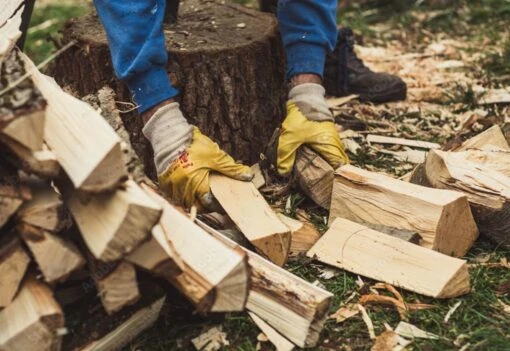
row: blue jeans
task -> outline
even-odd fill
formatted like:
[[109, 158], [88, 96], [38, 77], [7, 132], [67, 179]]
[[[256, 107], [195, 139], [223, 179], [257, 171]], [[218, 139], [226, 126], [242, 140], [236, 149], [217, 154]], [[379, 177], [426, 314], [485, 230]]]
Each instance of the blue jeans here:
[[[178, 95], [180, 90], [172, 86], [165, 68], [168, 59], [162, 25], [166, 0], [93, 0], [99, 16], [105, 29], [110, 46], [111, 55], [116, 75], [128, 86], [140, 113], [163, 101]], [[288, 78], [301, 73], [312, 73], [322, 76], [326, 54], [334, 48], [337, 36], [336, 23], [337, 0], [280, 0], [278, 7], [278, 16], [283, 43], [287, 54], [287, 74]]]

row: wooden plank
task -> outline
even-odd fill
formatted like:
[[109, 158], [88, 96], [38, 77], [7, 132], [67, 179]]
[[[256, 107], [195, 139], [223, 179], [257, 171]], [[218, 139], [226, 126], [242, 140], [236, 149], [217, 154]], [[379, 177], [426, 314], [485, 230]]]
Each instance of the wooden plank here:
[[51, 233], [43, 229], [26, 224], [19, 224], [16, 229], [26, 243], [33, 255], [47, 283], [52, 283], [64, 281], [70, 274], [84, 267], [85, 261], [82, 255], [74, 243], [69, 240]]
[[288, 340], [279, 333], [262, 319], [252, 312], [248, 312], [250, 317], [257, 326], [264, 334], [275, 347], [277, 351], [291, 351], [294, 349], [295, 345]]
[[75, 220], [85, 242], [90, 250], [97, 259], [104, 261], [112, 261], [120, 259], [149, 237], [152, 228], [157, 222], [161, 215], [161, 207], [150, 197], [134, 181], [130, 180], [125, 183], [124, 187], [109, 193], [97, 194], [85, 194], [74, 191], [70, 191], [64, 186], [60, 187], [67, 199], [67, 204], [70, 211]]
[[82, 351], [113, 351], [122, 349], [125, 346], [138, 335], [151, 327], [158, 319], [164, 304], [166, 296], [157, 300], [149, 305], [138, 310], [128, 319], [106, 335], [83, 348]]
[[[196, 305], [198, 312], [233, 311], [239, 311], [244, 309], [248, 293], [249, 280], [249, 269], [246, 254], [232, 250], [213, 238], [170, 204], [163, 198], [154, 192], [150, 187], [143, 185], [147, 193], [164, 209], [158, 226], [153, 229], [152, 235], [159, 245], [158, 254], [142, 265], [156, 267], [163, 265], [173, 267], [170, 272], [166, 272], [165, 277]], [[162, 249], [173, 262], [164, 261], [164, 255]], [[134, 261], [143, 262], [143, 255], [139, 255]], [[149, 244], [154, 248], [155, 244]], [[145, 251], [149, 252], [146, 246]], [[133, 261], [133, 256], [129, 259]]]
[[49, 182], [36, 177], [25, 177], [25, 181], [30, 188], [32, 195], [32, 199], [24, 203], [17, 212], [17, 217], [18, 221], [34, 226], [38, 227], [51, 232], [57, 232], [66, 227], [70, 226], [71, 222], [60, 195], [55, 190]]
[[38, 281], [34, 277], [29, 277], [24, 283], [19, 293], [11, 304], [0, 312], [0, 349], [5, 350], [30, 350], [51, 351], [60, 349], [62, 334], [60, 329], [64, 327], [64, 316], [60, 307], [53, 297], [52, 292], [48, 286]]
[[334, 170], [325, 160], [312, 150], [306, 146], [300, 148], [298, 151], [294, 168], [294, 173], [297, 179], [300, 188], [303, 192], [306, 195], [322, 208], [330, 209], [332, 189], [334, 176]]
[[220, 204], [246, 237], [256, 248], [260, 253], [276, 264], [281, 266], [285, 264], [289, 251], [291, 239], [290, 231], [279, 219], [260, 193], [251, 182], [246, 182], [240, 181], [218, 174], [211, 174], [210, 179], [211, 191]]
[[448, 256], [404, 241], [376, 231], [354, 222], [340, 218], [336, 218], [330, 228], [312, 248], [307, 255], [324, 263], [358, 274], [395, 285], [417, 293], [436, 298], [448, 298], [463, 295], [470, 291], [469, 275], [466, 261]]
[[9, 237], [7, 240], [7, 235], [3, 234], [2, 242], [0, 242], [0, 301], [0, 308], [8, 306], [11, 302], [16, 294], [30, 262], [30, 258], [25, 250], [22, 246], [18, 237]]
[[273, 328], [290, 341], [300, 347], [312, 347], [316, 345], [325, 322], [331, 301], [333, 295], [327, 291], [305, 281], [253, 252], [238, 245], [201, 221], [197, 219], [198, 224], [213, 236], [232, 249], [245, 252], [248, 256], [248, 261], [251, 268], [251, 285], [246, 306], [247, 310], [256, 314]]
[[468, 200], [481, 233], [485, 235], [503, 247], [510, 248], [510, 200], [510, 177], [502, 173], [480, 164], [467, 160], [466, 153], [458, 152], [447, 152], [436, 150], [428, 155], [424, 168], [427, 183], [436, 188], [454, 190], [464, 193]]
[[439, 149], [440, 145], [436, 143], [429, 142], [423, 141], [400, 138], [391, 137], [368, 134], [365, 140], [369, 143], [387, 144], [400, 145], [419, 148], [428, 149]]
[[32, 79], [47, 101], [45, 137], [45, 141], [55, 154], [60, 164], [72, 181], [74, 188], [91, 192], [100, 192], [115, 188], [119, 183], [127, 178], [127, 171], [125, 166], [119, 137], [103, 118], [89, 105], [64, 92], [52, 79], [40, 73], [30, 59], [24, 55], [23, 57], [28, 68], [32, 73]]
[[312, 223], [306, 222], [306, 223], [286, 216], [280, 213], [279, 212], [278, 216], [283, 223], [290, 229], [291, 233], [291, 242], [289, 256], [295, 256], [301, 253], [306, 253], [315, 243], [320, 237], [320, 235], [318, 231]]
[[471, 247], [478, 236], [478, 230], [470, 210], [467, 197], [460, 192], [435, 189], [419, 186], [352, 166], [346, 165], [336, 170], [330, 214], [330, 222], [339, 217], [348, 219], [360, 223], [366, 223], [379, 224], [400, 229], [406, 229], [418, 232], [422, 237], [421, 245], [428, 248], [450, 255], [463, 256]]
[[451, 151], [464, 151], [468, 149], [482, 149], [486, 146], [491, 145], [498, 147], [505, 150], [510, 150], [510, 147], [501, 129], [498, 125], [494, 125], [483, 132], [465, 141], [457, 148]]
[[89, 254], [88, 261], [88, 265], [93, 279], [95, 283], [103, 306], [106, 312], [111, 315], [119, 311], [125, 307], [133, 304], [137, 302], [141, 295], [138, 286], [135, 268], [131, 263], [122, 261], [116, 265], [109, 263], [101, 263], [96, 261]]

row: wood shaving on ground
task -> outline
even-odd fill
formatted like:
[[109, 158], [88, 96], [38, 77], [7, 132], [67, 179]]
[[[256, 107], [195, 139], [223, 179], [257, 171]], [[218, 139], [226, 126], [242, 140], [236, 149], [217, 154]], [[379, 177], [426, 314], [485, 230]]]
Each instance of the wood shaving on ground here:
[[507, 314], [510, 314], [510, 305], [507, 304], [502, 301], [503, 300], [497, 299], [499, 306], [502, 311]]
[[209, 329], [192, 340], [193, 345], [195, 346], [196, 350], [205, 351], [215, 351], [220, 350], [224, 346], [228, 346], [229, 342], [227, 339], [227, 334], [222, 331], [222, 326], [216, 326]]
[[489, 268], [510, 268], [510, 264], [506, 258], [501, 258], [499, 262], [479, 262], [468, 264], [469, 269], [470, 268], [480, 267]]
[[337, 323], [341, 323], [348, 319], [357, 315], [361, 312], [360, 311], [357, 303], [349, 303], [341, 307], [334, 313], [329, 316], [330, 319], [335, 319]]
[[405, 349], [408, 345], [413, 342], [404, 338], [399, 335], [394, 331], [393, 331], [389, 325], [385, 323], [386, 330], [378, 336], [376, 338], [374, 344], [371, 349], [371, 351], [400, 351]]
[[451, 307], [447, 314], [445, 315], [444, 319], [444, 323], [447, 323], [451, 317], [458, 308], [462, 303], [462, 301], [458, 301], [455, 305]]
[[403, 337], [412, 339], [416, 338], [429, 339], [437, 340], [441, 338], [438, 335], [425, 331], [409, 323], [401, 321], [397, 326], [395, 330], [396, 333]]
[[408, 304], [395, 298], [383, 295], [378, 295], [370, 294], [361, 296], [359, 303], [365, 306], [366, 305], [376, 304], [388, 306], [394, 306], [397, 310], [402, 320], [407, 320], [407, 315], [406, 315], [408, 311], [429, 309], [437, 306], [426, 304]]
[[370, 337], [370, 339], [374, 340], [376, 337], [374, 326], [372, 321], [366, 310], [361, 304], [357, 304], [357, 306], [362, 315], [362, 318], [367, 327], [368, 332]]
[[353, 94], [348, 96], [343, 97], [331, 98], [327, 99], [326, 101], [328, 105], [331, 109], [334, 109], [346, 104], [351, 101], [356, 100], [359, 96], [360, 95]]
[[327, 280], [331, 279], [339, 275], [340, 271], [339, 269], [331, 267], [325, 267], [323, 268], [318, 268], [318, 269], [320, 272], [321, 273], [317, 276], [320, 278]]

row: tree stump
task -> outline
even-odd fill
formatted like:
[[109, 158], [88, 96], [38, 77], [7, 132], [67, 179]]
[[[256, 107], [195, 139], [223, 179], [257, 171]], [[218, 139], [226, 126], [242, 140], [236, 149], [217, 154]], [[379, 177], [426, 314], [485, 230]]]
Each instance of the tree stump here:
[[[251, 163], [257, 160], [275, 129], [284, 117], [286, 95], [284, 54], [278, 31], [277, 22], [274, 16], [241, 6], [218, 1], [188, 0], [182, 2], [177, 23], [164, 26], [167, 51], [171, 57], [166, 68], [173, 83], [181, 89], [180, 101], [182, 110], [190, 122], [196, 125], [235, 158], [246, 163]], [[78, 43], [57, 59], [52, 73], [60, 84], [70, 86], [78, 96], [94, 93], [107, 84], [115, 91], [117, 101], [132, 101], [128, 89], [115, 77], [105, 32], [95, 13], [69, 21], [63, 31], [63, 45], [75, 39]], [[148, 174], [154, 176], [151, 147], [141, 132], [142, 123], [133, 111], [121, 115], [130, 136], [134, 148], [144, 161]], [[119, 105], [121, 110], [127, 107]]]

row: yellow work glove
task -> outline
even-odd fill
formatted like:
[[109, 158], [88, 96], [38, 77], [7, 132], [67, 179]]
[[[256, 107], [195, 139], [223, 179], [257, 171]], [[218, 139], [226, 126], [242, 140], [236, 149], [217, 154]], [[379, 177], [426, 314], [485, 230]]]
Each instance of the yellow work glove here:
[[159, 175], [159, 180], [161, 189], [180, 205], [189, 208], [194, 205], [201, 211], [205, 207], [210, 207], [213, 202], [213, 197], [210, 191], [209, 180], [209, 172], [215, 171], [237, 180], [250, 181], [254, 175], [250, 168], [241, 164], [236, 163], [232, 157], [218, 147], [218, 145], [206, 136], [201, 133], [197, 127], [193, 127], [193, 139], [190, 145], [164, 172]]
[[294, 102], [289, 101], [287, 104], [287, 115], [282, 125], [282, 130], [279, 138], [277, 156], [277, 167], [279, 174], [285, 176], [291, 173], [295, 162], [297, 149], [302, 145], [305, 144], [321, 155], [330, 165], [336, 168], [343, 164], [349, 163], [349, 159], [343, 148], [343, 146], [333, 122], [329, 121], [311, 121], [307, 119]]

